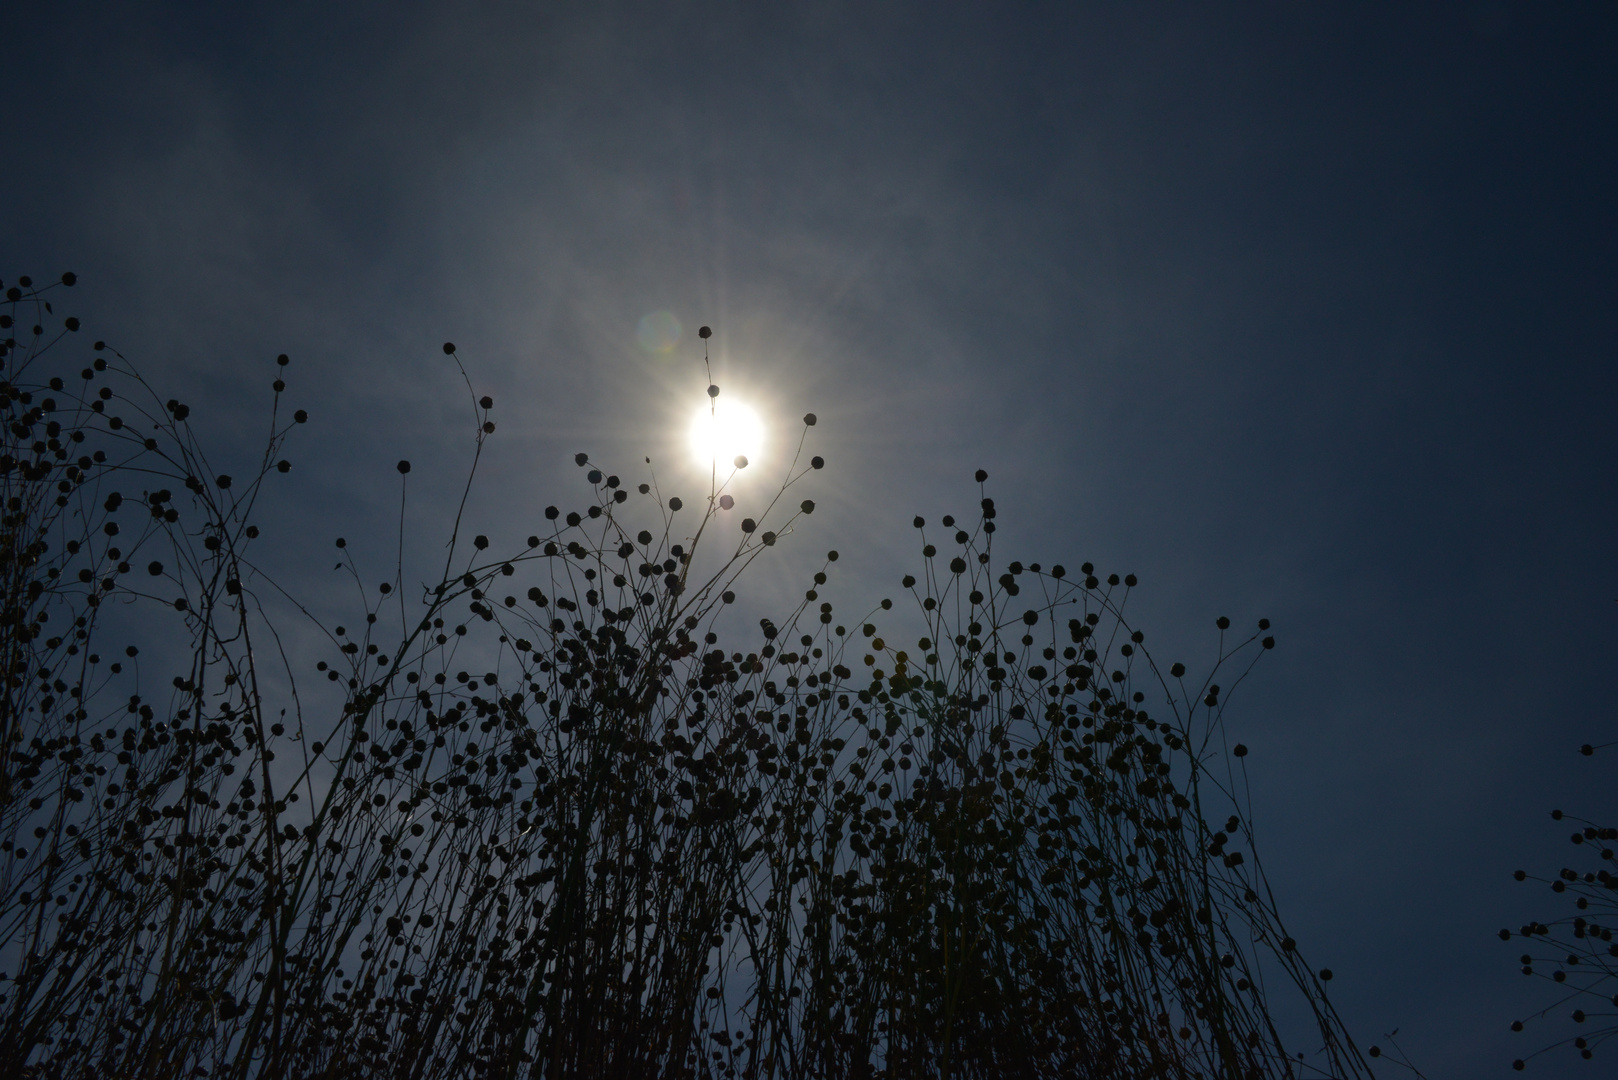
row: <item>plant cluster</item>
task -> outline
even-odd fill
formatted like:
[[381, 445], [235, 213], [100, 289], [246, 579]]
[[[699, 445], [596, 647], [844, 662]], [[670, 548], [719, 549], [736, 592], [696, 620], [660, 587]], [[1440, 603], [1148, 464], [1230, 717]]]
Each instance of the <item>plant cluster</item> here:
[[[732, 629], [740, 577], [815, 508], [789, 492], [825, 463], [799, 452], [775, 496], [747, 517], [721, 474], [691, 509], [647, 480], [628, 483], [579, 454], [590, 494], [574, 512], [550, 507], [526, 543], [506, 552], [454, 521], [446, 564], [423, 583], [396, 572], [372, 588], [338, 540], [363, 597], [350, 626], [321, 627], [262, 571], [251, 513], [305, 414], [282, 409], [287, 356], [279, 357], [265, 451], [251, 477], [211, 469], [180, 401], [155, 395], [121, 354], [97, 341], [79, 373], [76, 320], [55, 329], [49, 293], [23, 279], [6, 293], [0, 635], [0, 1072], [15, 1076], [1275, 1077], [1370, 1074], [1281, 921], [1253, 850], [1237, 779], [1245, 748], [1225, 749], [1225, 703], [1273, 638], [1220, 632], [1219, 663], [1203, 678], [1155, 662], [1124, 610], [1135, 578], [996, 560], [994, 501], [921, 537], [921, 563], [901, 595], [847, 616], [820, 595], [839, 556], [832, 550], [799, 605], [739, 635]], [[1313, 1016], [1314, 1055], [1290, 1052], [1270, 1006], [1276, 994]], [[318, 663], [285, 636], [288, 604], [322, 635]], [[472, 392], [477, 454], [494, 428], [492, 399]]]
[[[1523, 1070], [1530, 1059], [1567, 1046], [1588, 1061], [1597, 1047], [1618, 1033], [1618, 944], [1613, 943], [1618, 922], [1618, 874], [1607, 868], [1614, 864], [1618, 829], [1555, 810], [1551, 811], [1552, 820], [1573, 822], [1577, 827], [1568, 838], [1578, 850], [1582, 870], [1564, 866], [1552, 878], [1543, 878], [1518, 869], [1513, 876], [1519, 882], [1533, 881], [1572, 901], [1573, 912], [1546, 922], [1535, 921], [1522, 925], [1515, 934], [1524, 942], [1520, 962], [1522, 975], [1548, 981], [1555, 990], [1556, 999], [1533, 1015], [1532, 1020], [1543, 1020], [1564, 1009], [1576, 1032], [1513, 1062], [1514, 1069]], [[1584, 756], [1593, 756], [1600, 747], [1587, 744], [1580, 749]], [[1518, 1019], [1511, 1024], [1512, 1031], [1524, 1032], [1526, 1023]], [[1501, 941], [1514, 940], [1510, 929], [1499, 930]]]

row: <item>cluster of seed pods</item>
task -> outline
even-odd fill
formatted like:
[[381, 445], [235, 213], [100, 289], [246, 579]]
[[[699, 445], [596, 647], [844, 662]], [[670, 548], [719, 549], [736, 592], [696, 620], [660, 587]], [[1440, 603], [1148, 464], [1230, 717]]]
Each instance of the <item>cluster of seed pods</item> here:
[[[435, 584], [364, 587], [352, 624], [320, 628], [321, 659], [287, 652], [283, 597], [255, 559], [254, 501], [289, 466], [285, 442], [306, 414], [282, 415], [286, 356], [277, 359], [271, 429], [257, 473], [236, 479], [210, 470], [183, 403], [155, 395], [123, 357], [97, 342], [74, 380], [77, 322], [46, 332], [50, 292], [24, 281], [10, 291], [6, 331], [25, 313], [35, 332], [5, 339], [3, 497], [5, 693], [0, 728], [0, 1071], [15, 1076], [892, 1076], [1266, 1077], [1370, 1074], [1275, 911], [1236, 794], [1243, 747], [1222, 751], [1224, 703], [1273, 638], [1220, 632], [1219, 666], [1202, 678], [1156, 664], [1123, 609], [1134, 578], [995, 559], [995, 506], [982, 484], [970, 522], [947, 517], [896, 595], [846, 615], [822, 597], [839, 554], [831, 551], [798, 606], [736, 633], [737, 589], [815, 507], [788, 492], [826, 463], [800, 450], [777, 492], [744, 518], [721, 476], [693, 506], [578, 457], [589, 491], [576, 510], [546, 509], [514, 551], [457, 530]], [[1288, 1049], [1271, 1013], [1275, 993], [1314, 1016], [1307, 1060]], [[494, 430], [492, 398], [474, 398], [476, 450]]]

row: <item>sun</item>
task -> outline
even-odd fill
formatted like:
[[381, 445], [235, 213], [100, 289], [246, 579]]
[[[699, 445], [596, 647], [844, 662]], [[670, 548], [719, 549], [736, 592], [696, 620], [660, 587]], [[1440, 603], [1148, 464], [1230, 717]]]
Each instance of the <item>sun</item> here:
[[690, 446], [697, 465], [704, 470], [714, 467], [725, 473], [734, 466], [738, 457], [745, 458], [748, 464], [756, 463], [763, 448], [764, 426], [758, 414], [749, 406], [727, 399], [721, 399], [702, 404], [693, 417], [689, 434]]

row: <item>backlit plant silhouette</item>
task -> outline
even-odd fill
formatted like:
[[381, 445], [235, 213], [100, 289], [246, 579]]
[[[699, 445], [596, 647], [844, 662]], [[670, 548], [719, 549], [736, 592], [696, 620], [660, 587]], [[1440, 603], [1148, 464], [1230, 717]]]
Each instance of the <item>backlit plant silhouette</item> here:
[[[820, 598], [838, 554], [831, 551], [800, 605], [720, 644], [740, 577], [815, 508], [792, 491], [824, 463], [799, 453], [775, 497], [745, 518], [720, 473], [693, 506], [578, 455], [589, 490], [578, 511], [547, 510], [522, 548], [504, 552], [453, 522], [447, 563], [430, 586], [412, 585], [402, 566], [342, 624], [319, 630], [326, 655], [309, 671], [278, 612], [292, 603], [259, 567], [252, 513], [305, 413], [284, 414], [281, 356], [268, 436], [256, 473], [232, 478], [210, 469], [182, 402], [155, 394], [117, 350], [86, 346], [24, 278], [6, 293], [2, 698], [0, 705], [0, 1073], [17, 1076], [1252, 1077], [1370, 1075], [1278, 916], [1251, 844], [1238, 779], [1243, 746], [1225, 753], [1224, 704], [1272, 639], [1220, 631], [1218, 664], [1203, 677], [1154, 661], [1124, 610], [1134, 578], [996, 559], [994, 502], [984, 494], [972, 519], [921, 532], [920, 563], [899, 594], [849, 616]], [[1289, 1053], [1271, 1000], [1313, 1016], [1306, 1054]], [[474, 395], [474, 464], [493, 428], [491, 398]]]
[[[1618, 1033], [1618, 944], [1614, 944], [1614, 932], [1618, 930], [1618, 876], [1610, 868], [1614, 863], [1618, 829], [1553, 810], [1550, 816], [1557, 822], [1570, 821], [1576, 826], [1569, 838], [1578, 849], [1583, 870], [1564, 866], [1549, 880], [1518, 869], [1513, 876], [1518, 882], [1533, 881], [1570, 901], [1573, 909], [1548, 923], [1535, 921], [1522, 925], [1515, 935], [1522, 939], [1521, 974], [1550, 981], [1554, 999], [1530, 1018], [1541, 1021], [1559, 1013], [1573, 1023], [1573, 1033], [1512, 1063], [1520, 1071], [1535, 1057], [1566, 1047], [1591, 1060], [1597, 1047]], [[1580, 749], [1587, 758], [1611, 743], [1598, 747], [1587, 744]], [[1512, 1022], [1512, 1031], [1523, 1032], [1527, 1025], [1520, 1019]], [[1513, 931], [1501, 929], [1500, 940], [1513, 941]]]

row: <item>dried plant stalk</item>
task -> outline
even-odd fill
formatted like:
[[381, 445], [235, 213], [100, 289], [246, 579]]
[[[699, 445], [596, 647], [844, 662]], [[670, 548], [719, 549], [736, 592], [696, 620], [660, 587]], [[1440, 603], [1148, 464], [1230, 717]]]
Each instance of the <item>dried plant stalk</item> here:
[[[551, 511], [523, 549], [498, 555], [455, 521], [447, 564], [428, 588], [395, 579], [363, 595], [354, 628], [323, 628], [272, 582], [254, 559], [254, 501], [287, 465], [282, 370], [258, 472], [231, 479], [210, 469], [181, 402], [156, 395], [122, 356], [98, 343], [78, 376], [76, 321], [48, 334], [49, 295], [25, 284], [9, 292], [9, 326], [41, 324], [5, 347], [3, 489], [5, 695], [0, 706], [0, 1073], [44, 1077], [986, 1076], [1203, 1077], [1370, 1075], [1280, 921], [1251, 846], [1223, 740], [1220, 670], [1244, 675], [1270, 639], [1223, 646], [1219, 668], [1194, 686], [1154, 663], [1123, 611], [1132, 581], [994, 560], [992, 500], [943, 556], [927, 544], [909, 615], [886, 601], [844, 622], [818, 594], [838, 557], [832, 552], [801, 605], [723, 649], [716, 629], [743, 573], [815, 508], [787, 492], [824, 463], [799, 457], [759, 518], [736, 522], [722, 475], [692, 513], [647, 481], [632, 488], [580, 456], [591, 494], [580, 512]], [[1314, 1011], [1320, 1048], [1306, 1063], [1287, 1053], [1268, 1002], [1279, 989]], [[289, 603], [326, 642], [313, 686], [281, 638]], [[877, 618], [910, 622], [915, 651], [884, 640]], [[490, 398], [473, 398], [476, 452], [493, 429]]]

